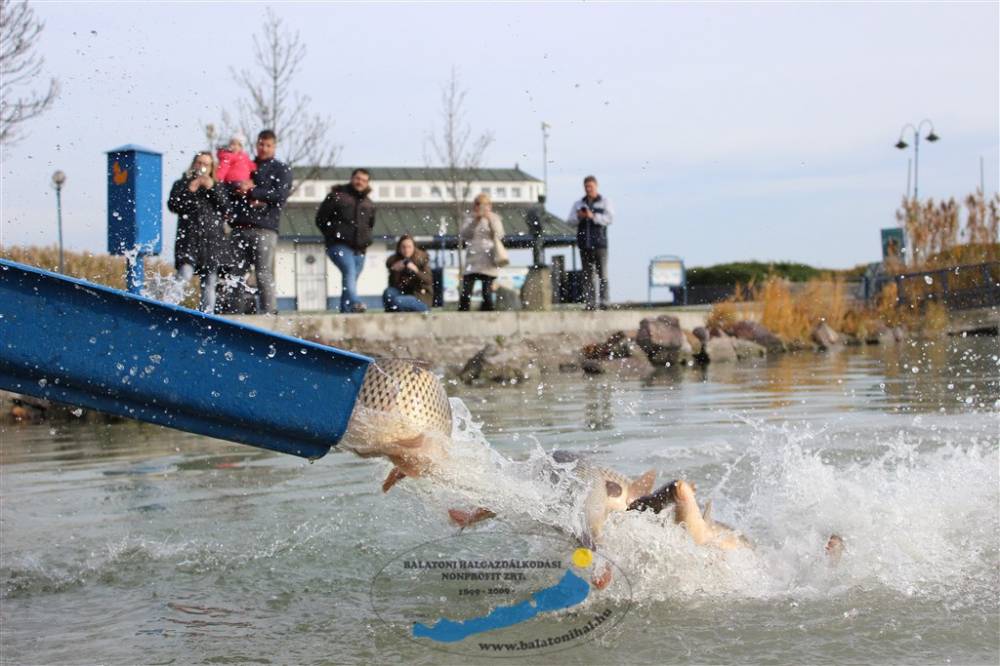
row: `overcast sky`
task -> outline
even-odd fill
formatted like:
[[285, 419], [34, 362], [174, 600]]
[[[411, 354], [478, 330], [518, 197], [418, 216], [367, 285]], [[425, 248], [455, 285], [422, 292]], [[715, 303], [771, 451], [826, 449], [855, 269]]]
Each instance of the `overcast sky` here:
[[[605, 4], [591, 2], [555, 4], [275, 4], [288, 27], [300, 30], [309, 52], [297, 85], [313, 98], [313, 109], [332, 115], [344, 165], [424, 165], [424, 139], [437, 121], [439, 87], [455, 64], [467, 86], [469, 119], [476, 130], [492, 130], [497, 138], [485, 161], [492, 167], [520, 167], [541, 178], [541, 121], [551, 123], [549, 209], [564, 217], [581, 190], [582, 176], [593, 172], [618, 212], [610, 237], [612, 298], [644, 298], [647, 260], [655, 254], [680, 254], [690, 266], [737, 260], [793, 260], [836, 269], [879, 259], [879, 228], [891, 225], [906, 184], [908, 152], [893, 149], [903, 124], [932, 118], [941, 142], [921, 145], [920, 195], [963, 196], [978, 187], [982, 155], [988, 192], [996, 191], [1000, 158], [1000, 12], [998, 3], [788, 4]], [[251, 65], [252, 40], [268, 5], [189, 3], [33, 3], [46, 25], [41, 42], [48, 74], [59, 78], [63, 92], [52, 110], [28, 126], [29, 137], [2, 152], [2, 244], [54, 244], [56, 231], [51, 172], [62, 168], [69, 177], [63, 194], [66, 247], [105, 251], [105, 150], [131, 142], [164, 152], [164, 187], [179, 176], [203, 141], [202, 125], [219, 117], [239, 95], [228, 68]], [[174, 218], [165, 214], [166, 254], [172, 253]]]

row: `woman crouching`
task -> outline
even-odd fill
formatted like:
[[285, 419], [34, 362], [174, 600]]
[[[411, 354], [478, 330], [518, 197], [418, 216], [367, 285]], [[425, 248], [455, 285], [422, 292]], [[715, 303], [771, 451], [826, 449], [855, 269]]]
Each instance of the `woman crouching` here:
[[411, 235], [403, 235], [398, 240], [394, 254], [388, 258], [386, 264], [389, 271], [389, 286], [383, 293], [383, 304], [387, 312], [427, 312], [433, 304], [433, 279], [428, 254], [417, 247]]

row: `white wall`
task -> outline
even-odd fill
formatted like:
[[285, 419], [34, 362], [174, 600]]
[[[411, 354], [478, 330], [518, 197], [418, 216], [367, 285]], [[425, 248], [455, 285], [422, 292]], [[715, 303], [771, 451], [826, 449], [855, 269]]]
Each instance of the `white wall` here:
[[[393, 249], [382, 242], [375, 241], [368, 249], [366, 255], [365, 266], [359, 278], [357, 287], [359, 296], [380, 296], [388, 285], [388, 272], [385, 266], [385, 262], [392, 253]], [[342, 291], [342, 276], [338, 268], [327, 258], [327, 293], [329, 297], [339, 297]]]
[[[371, 197], [373, 201], [416, 203], [439, 203], [452, 201], [444, 182], [422, 181], [386, 181], [373, 179], [371, 183], [372, 191]], [[469, 200], [486, 188], [494, 202], [536, 203], [539, 192], [543, 191], [543, 185], [540, 181], [527, 180], [523, 181], [474, 181], [470, 187]], [[298, 203], [321, 202], [332, 187], [341, 183], [333, 181], [310, 181], [302, 182], [289, 201]], [[433, 187], [438, 187], [441, 194], [434, 193]]]
[[295, 273], [295, 244], [290, 241], [279, 240], [276, 251], [275, 270], [276, 285], [278, 298], [294, 298], [296, 294]]

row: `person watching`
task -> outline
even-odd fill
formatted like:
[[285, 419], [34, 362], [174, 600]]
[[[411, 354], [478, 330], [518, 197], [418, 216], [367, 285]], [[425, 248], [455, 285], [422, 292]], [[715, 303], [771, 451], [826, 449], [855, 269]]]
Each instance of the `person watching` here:
[[288, 165], [276, 159], [277, 138], [273, 130], [263, 130], [258, 135], [256, 146], [256, 168], [249, 179], [240, 182], [236, 189], [235, 215], [231, 223], [233, 229], [231, 237], [237, 256], [237, 269], [244, 276], [253, 264], [260, 300], [260, 311], [274, 314], [277, 310], [277, 299], [274, 263], [281, 213], [292, 190], [292, 172]]
[[387, 312], [428, 312], [433, 304], [433, 278], [430, 266], [430, 260], [426, 252], [418, 248], [410, 235], [403, 235], [397, 242], [394, 254], [389, 257], [386, 263], [389, 273], [389, 286], [383, 293], [383, 304]]
[[333, 187], [318, 209], [315, 222], [325, 239], [327, 255], [342, 273], [341, 313], [364, 312], [366, 308], [357, 293], [357, 281], [364, 267], [366, 252], [372, 241], [372, 232], [376, 219], [376, 207], [370, 198], [370, 174], [366, 169], [358, 168], [351, 173], [351, 182]]

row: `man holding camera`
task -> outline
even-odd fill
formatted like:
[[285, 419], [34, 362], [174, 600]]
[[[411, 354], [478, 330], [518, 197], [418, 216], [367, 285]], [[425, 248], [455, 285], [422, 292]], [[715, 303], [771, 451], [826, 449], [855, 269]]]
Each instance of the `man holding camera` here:
[[[577, 224], [577, 244], [580, 252], [584, 284], [583, 286], [586, 310], [605, 309], [609, 306], [607, 267], [607, 227], [613, 222], [613, 211], [610, 201], [599, 193], [597, 178], [589, 174], [584, 180], [585, 196], [573, 204], [568, 222]], [[599, 282], [599, 289], [595, 288], [595, 280]]]

